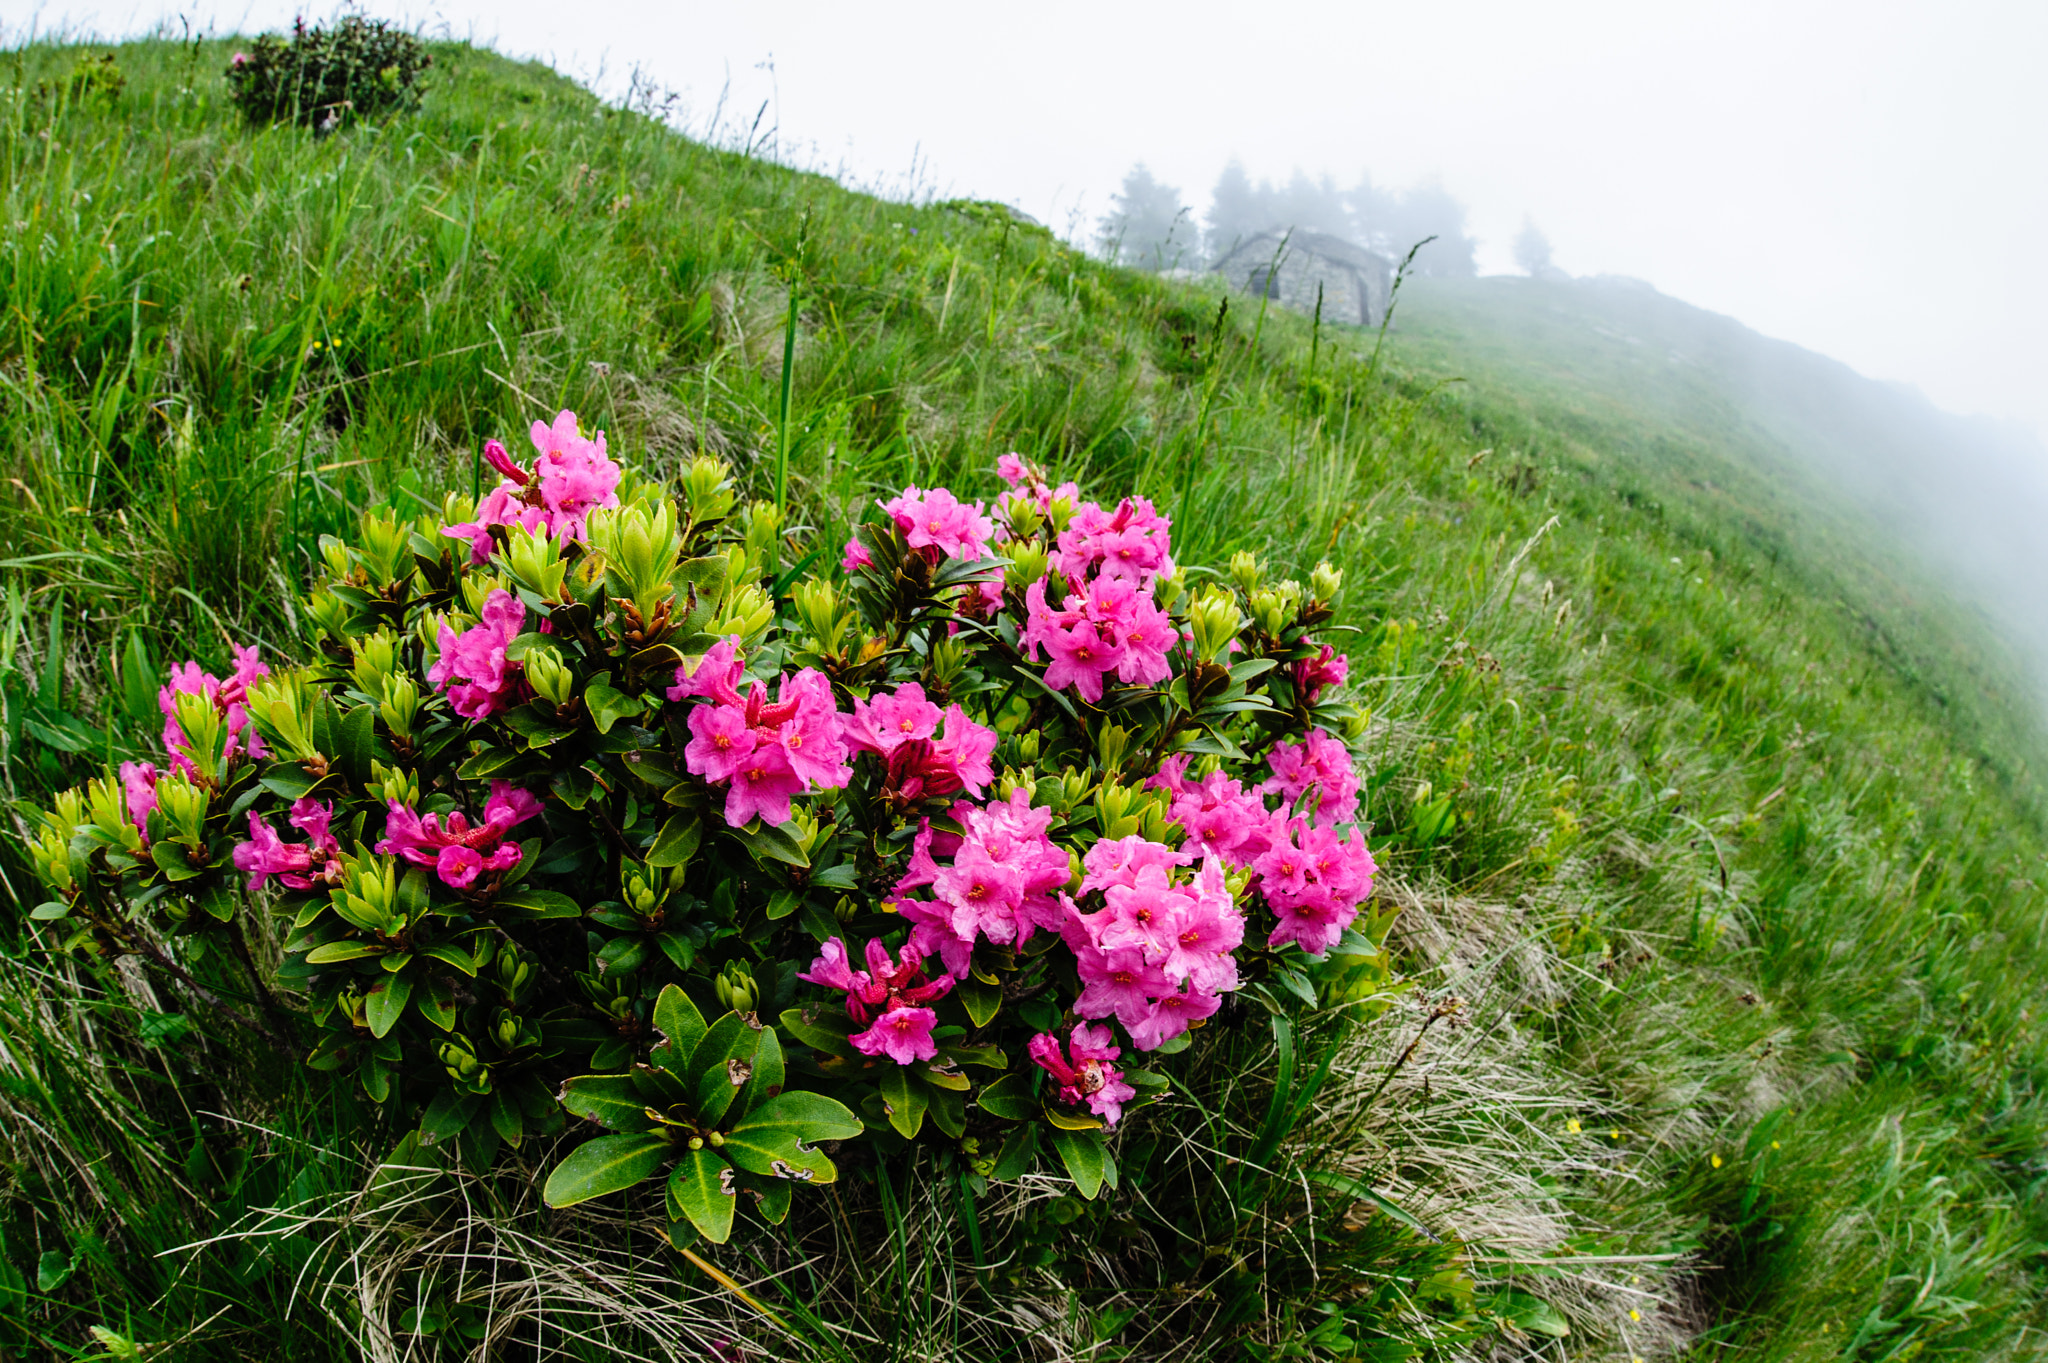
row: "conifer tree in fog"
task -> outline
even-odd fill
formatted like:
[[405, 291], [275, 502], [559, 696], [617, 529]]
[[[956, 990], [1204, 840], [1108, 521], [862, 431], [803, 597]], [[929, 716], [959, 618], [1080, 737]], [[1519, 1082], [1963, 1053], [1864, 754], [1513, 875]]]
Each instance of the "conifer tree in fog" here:
[[1206, 251], [1210, 259], [1217, 260], [1229, 254], [1239, 243], [1267, 227], [1261, 193], [1253, 185], [1240, 161], [1233, 157], [1225, 166], [1212, 192], [1212, 202], [1207, 217]]
[[1158, 181], [1143, 163], [1137, 163], [1125, 177], [1121, 190], [1111, 198], [1112, 209], [1098, 221], [1098, 242], [1103, 256], [1110, 261], [1156, 272], [1197, 263], [1197, 232], [1191, 212], [1183, 206], [1178, 189]]
[[1540, 276], [1552, 270], [1552, 248], [1547, 238], [1535, 225], [1531, 219], [1525, 217], [1525, 222], [1515, 240], [1513, 248], [1515, 261], [1520, 268], [1531, 276]]
[[1401, 194], [1387, 229], [1383, 249], [1392, 259], [1401, 260], [1412, 246], [1432, 236], [1436, 237], [1416, 255], [1412, 268], [1415, 274], [1448, 277], [1469, 277], [1477, 274], [1475, 241], [1465, 233], [1465, 207], [1442, 187], [1441, 183], [1430, 178]]

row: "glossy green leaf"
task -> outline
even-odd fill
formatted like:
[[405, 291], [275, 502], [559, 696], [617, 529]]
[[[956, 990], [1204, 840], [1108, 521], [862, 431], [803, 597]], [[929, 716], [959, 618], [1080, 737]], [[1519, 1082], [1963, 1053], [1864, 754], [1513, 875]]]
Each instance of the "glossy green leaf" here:
[[859, 1055], [848, 1039], [852, 1033], [851, 1020], [841, 1010], [788, 1009], [778, 1019], [780, 1025], [794, 1037], [806, 1045], [829, 1054], [851, 1059]]
[[1100, 1135], [1067, 1130], [1054, 1130], [1051, 1135], [1051, 1142], [1081, 1196], [1088, 1200], [1094, 1200], [1105, 1185], [1114, 1186], [1113, 1164]]
[[729, 1117], [733, 1121], [744, 1121], [745, 1115], [781, 1092], [786, 1076], [785, 1062], [779, 1038], [772, 1028], [765, 1028], [760, 1032], [753, 1060], [753, 1072], [737, 1099]]
[[623, 1134], [596, 1138], [578, 1147], [549, 1175], [542, 1197], [549, 1206], [560, 1208], [629, 1188], [654, 1175], [674, 1148], [664, 1136], [647, 1134]]
[[351, 938], [332, 942], [316, 947], [306, 955], [308, 964], [330, 964], [384, 954], [386, 948], [380, 944]]
[[751, 1077], [754, 1059], [762, 1032], [736, 1013], [730, 1013], [714, 1022], [694, 1051], [683, 1076], [691, 1090], [695, 1115], [700, 1122], [717, 1123], [731, 1107], [741, 1089]]
[[995, 1017], [1001, 1006], [1002, 994], [1000, 986], [989, 984], [970, 976], [958, 982], [953, 991], [961, 1000], [976, 1027], [984, 1027]]
[[366, 704], [348, 710], [338, 728], [338, 738], [340, 765], [351, 781], [360, 784], [370, 780], [372, 760], [374, 756], [375, 723], [378, 711], [378, 706]]
[[410, 998], [413, 982], [409, 973], [384, 977], [367, 994], [365, 1011], [373, 1036], [381, 1038], [387, 1035], [400, 1019]]
[[494, 905], [509, 916], [524, 920], [576, 918], [582, 916], [582, 910], [575, 900], [558, 892], [525, 886], [497, 895]]
[[680, 1069], [692, 1055], [707, 1031], [707, 1024], [697, 1006], [679, 986], [670, 983], [664, 987], [657, 998], [653, 1012], [654, 1026], [663, 1037], [676, 1063], [665, 1068]]
[[709, 1148], [685, 1152], [670, 1176], [667, 1192], [670, 1209], [680, 1212], [704, 1238], [716, 1244], [722, 1244], [730, 1237], [737, 1201], [733, 1167]]
[[704, 823], [702, 816], [686, 812], [669, 816], [646, 854], [647, 864], [654, 867], [674, 867], [686, 864], [701, 845]]
[[993, 1116], [1008, 1121], [1028, 1121], [1038, 1114], [1040, 1104], [1032, 1092], [1030, 1079], [1024, 1074], [1004, 1074], [983, 1086], [976, 1097], [978, 1105]]
[[843, 1104], [825, 1095], [805, 1090], [790, 1090], [765, 1101], [732, 1126], [728, 1135], [766, 1127], [776, 1127], [789, 1130], [807, 1143], [852, 1139], [865, 1129], [859, 1117]]
[[812, 1144], [803, 1141], [790, 1129], [782, 1127], [755, 1127], [725, 1135], [722, 1152], [741, 1168], [760, 1175], [803, 1182], [829, 1183], [837, 1179], [836, 1165]]
[[801, 868], [809, 866], [808, 856], [789, 834], [779, 827], [757, 820], [744, 829], [734, 830], [734, 836], [747, 846], [757, 862], [764, 865], [767, 860], [775, 860]]
[[426, 979], [422, 988], [416, 990], [414, 1002], [416, 1009], [431, 1024], [445, 1032], [452, 1032], [458, 1020], [459, 1014], [452, 982], [439, 976]]
[[926, 1089], [922, 1084], [914, 1083], [904, 1067], [892, 1065], [883, 1073], [879, 1088], [890, 1124], [905, 1138], [915, 1137], [921, 1128], [928, 1103]]
[[593, 1120], [613, 1130], [644, 1130], [651, 1124], [645, 1114], [648, 1104], [631, 1075], [587, 1075], [568, 1079], [563, 1085], [559, 1095], [561, 1106], [572, 1115]]

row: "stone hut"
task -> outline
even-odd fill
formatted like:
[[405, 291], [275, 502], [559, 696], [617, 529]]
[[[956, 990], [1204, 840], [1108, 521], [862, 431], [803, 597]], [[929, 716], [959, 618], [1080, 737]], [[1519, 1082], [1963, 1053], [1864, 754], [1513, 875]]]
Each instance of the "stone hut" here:
[[1394, 267], [1388, 259], [1336, 236], [1304, 230], [1287, 233], [1276, 228], [1242, 240], [1211, 268], [1236, 287], [1306, 315], [1314, 314], [1320, 284], [1324, 320], [1376, 328], [1385, 315], [1391, 297]]

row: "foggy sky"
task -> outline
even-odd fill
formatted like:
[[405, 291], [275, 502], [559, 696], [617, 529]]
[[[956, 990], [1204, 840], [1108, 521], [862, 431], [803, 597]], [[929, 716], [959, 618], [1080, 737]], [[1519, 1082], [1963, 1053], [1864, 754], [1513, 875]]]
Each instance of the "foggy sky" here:
[[[1511, 270], [1511, 242], [1526, 213], [1552, 240], [1556, 263], [1574, 274], [1622, 273], [1883, 378], [1912, 383], [1948, 409], [2006, 417], [2048, 435], [2048, 110], [2048, 3], [1992, 0], [1655, 4], [1486, 0], [1273, 6], [1194, 4], [639, 4], [608, 0], [402, 0], [365, 6], [544, 59], [615, 94], [634, 65], [684, 94], [700, 131], [726, 87], [726, 124], [747, 124], [764, 100], [784, 158], [872, 187], [999, 199], [1084, 239], [1128, 168], [1141, 158], [1200, 212], [1226, 159], [1238, 156], [1255, 178], [1327, 171], [1347, 187], [1366, 169], [1384, 187], [1436, 176], [1470, 207], [1482, 271]], [[282, 27], [296, 8], [283, 0], [202, 0], [189, 4], [0, 0], [10, 42], [28, 25], [133, 34], [180, 12], [221, 32]]]

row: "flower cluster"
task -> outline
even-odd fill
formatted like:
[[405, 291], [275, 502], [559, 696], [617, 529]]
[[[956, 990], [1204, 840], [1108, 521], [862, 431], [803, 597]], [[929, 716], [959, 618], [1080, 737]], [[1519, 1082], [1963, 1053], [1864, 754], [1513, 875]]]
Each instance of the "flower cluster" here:
[[235, 846], [232, 856], [235, 867], [249, 873], [249, 889], [261, 889], [267, 878], [274, 876], [287, 888], [302, 891], [337, 882], [342, 848], [329, 829], [334, 815], [333, 805], [302, 797], [292, 804], [288, 823], [308, 836], [305, 843], [287, 844], [270, 824], [253, 810], [248, 815], [250, 841]]
[[807, 668], [781, 679], [776, 700], [769, 702], [766, 684], [756, 681], [744, 696], [739, 689], [746, 671], [734, 640], [726, 639], [713, 646], [693, 670], [679, 666], [667, 695], [672, 702], [702, 696], [712, 703], [691, 707], [687, 723], [693, 737], [683, 753], [689, 772], [727, 788], [724, 816], [730, 827], [743, 827], [758, 816], [775, 825], [791, 818], [791, 798], [806, 792], [843, 787], [851, 776], [842, 729], [844, 718], [838, 711], [830, 683], [820, 671]]
[[445, 619], [440, 622], [437, 637], [439, 656], [428, 672], [428, 680], [438, 689], [446, 692], [456, 713], [474, 722], [526, 699], [531, 694], [524, 681], [522, 665], [508, 660], [507, 651], [524, 627], [526, 609], [510, 592], [495, 588], [484, 601], [480, 623], [459, 635]]
[[852, 716], [844, 722], [842, 733], [851, 749], [880, 755], [885, 765], [883, 790], [894, 806], [913, 809], [927, 799], [947, 797], [963, 790], [977, 798], [993, 778], [989, 759], [998, 741], [995, 731], [972, 721], [957, 703], [944, 709], [927, 699], [923, 686], [913, 680], [898, 687], [890, 694], [854, 699]]
[[1100, 890], [1104, 907], [1089, 913], [1068, 899], [1064, 933], [1075, 955], [1083, 990], [1072, 1006], [1078, 1016], [1096, 1019], [1116, 1017], [1140, 1050], [1153, 1050], [1184, 1033], [1192, 1022], [1211, 1016], [1239, 982], [1234, 953], [1244, 940], [1245, 922], [1227, 885], [1221, 860], [1210, 856], [1187, 882], [1175, 884], [1174, 871], [1192, 860], [1192, 855], [1137, 836], [1097, 842], [1084, 857], [1083, 897]]
[[422, 815], [395, 799], [388, 801], [385, 836], [374, 847], [379, 855], [397, 855], [416, 865], [434, 868], [442, 882], [457, 890], [469, 890], [481, 875], [505, 872], [520, 864], [522, 845], [504, 839], [507, 832], [543, 812], [540, 798], [503, 780], [493, 780], [480, 824], [472, 826], [464, 812]]
[[536, 420], [529, 434], [537, 455], [531, 471], [517, 464], [498, 440], [486, 441], [483, 456], [503, 478], [476, 509], [474, 520], [443, 527], [442, 534], [470, 542], [473, 565], [483, 565], [493, 550], [492, 526], [518, 527], [576, 541], [585, 539], [587, 515], [593, 508], [617, 506], [621, 469], [608, 455], [602, 430], [592, 439], [584, 438], [574, 413], [564, 409], [551, 425]]
[[1026, 592], [1028, 617], [1021, 637], [1028, 656], [1036, 658], [1041, 647], [1050, 658], [1044, 685], [1055, 691], [1074, 686], [1082, 698], [1093, 704], [1102, 700], [1105, 677], [1112, 672], [1125, 684], [1148, 686], [1165, 681], [1173, 673], [1168, 654], [1179, 640], [1170, 616], [1156, 605], [1149, 582], [1105, 572], [1066, 597], [1062, 610], [1048, 607], [1046, 578], [1032, 583]]
[[[973, 946], [981, 939], [1002, 946], [1021, 945], [1040, 927], [1058, 931], [1065, 919], [1058, 891], [1071, 877], [1069, 857], [1046, 836], [1054, 813], [1031, 804], [1028, 793], [1019, 789], [1006, 801], [993, 801], [980, 808], [960, 801], [948, 812], [962, 832], [940, 831], [926, 817], [919, 826], [906, 872], [891, 891], [890, 906], [912, 924], [911, 945], [925, 956], [938, 956], [952, 976], [964, 979], [969, 973]], [[931, 900], [909, 899], [910, 892], [929, 886]]]
[[163, 718], [162, 743], [171, 755], [171, 769], [189, 777], [198, 771], [185, 750], [191, 745], [176, 716], [176, 697], [181, 694], [205, 695], [225, 718], [227, 734], [224, 756], [230, 762], [241, 754], [260, 759], [268, 754], [261, 736], [250, 729], [246, 703], [248, 687], [269, 673], [269, 668], [260, 660], [258, 647], [232, 645], [235, 667], [225, 680], [203, 671], [196, 662], [186, 662], [173, 667], [168, 684], [161, 688], [158, 699]]
[[1311, 729], [1299, 743], [1285, 742], [1275, 745], [1268, 759], [1273, 775], [1260, 787], [1265, 793], [1279, 794], [1291, 804], [1314, 792], [1314, 811], [1324, 824], [1349, 822], [1357, 817], [1358, 785], [1349, 750], [1341, 742], [1319, 729]]
[[924, 978], [923, 957], [916, 944], [905, 945], [898, 961], [892, 961], [890, 951], [877, 939], [868, 940], [865, 950], [867, 971], [851, 970], [843, 941], [837, 937], [826, 940], [808, 972], [796, 976], [802, 981], [845, 991], [847, 1014], [867, 1029], [848, 1039], [863, 1055], [887, 1057], [901, 1066], [936, 1057], [937, 1048], [932, 1036], [938, 1016], [929, 1005], [951, 991], [955, 980], [948, 974], [929, 981]]
[[1136, 1096], [1136, 1089], [1124, 1081], [1123, 1072], [1109, 1065], [1122, 1054], [1108, 1027], [1077, 1023], [1064, 1050], [1056, 1034], [1040, 1032], [1028, 1044], [1029, 1056], [1057, 1082], [1061, 1101], [1074, 1107], [1085, 1103], [1092, 1112], [1113, 1127], [1120, 1118], [1123, 1104]]

